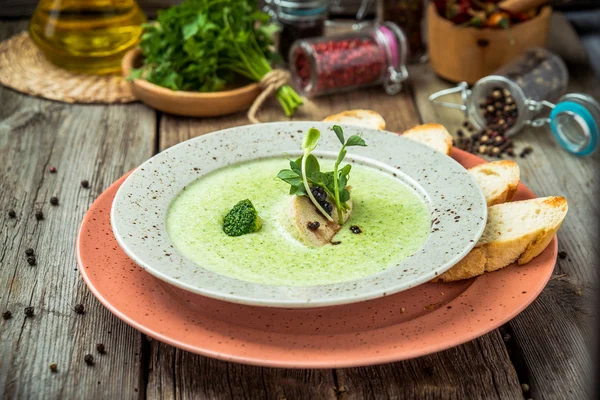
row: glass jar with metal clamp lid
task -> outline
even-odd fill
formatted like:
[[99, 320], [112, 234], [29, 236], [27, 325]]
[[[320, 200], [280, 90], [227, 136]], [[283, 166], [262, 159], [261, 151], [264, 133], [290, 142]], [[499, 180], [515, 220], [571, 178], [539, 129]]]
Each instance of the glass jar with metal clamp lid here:
[[[478, 80], [470, 90], [464, 81], [456, 87], [436, 92], [429, 97], [430, 101], [446, 107], [462, 110], [467, 118], [480, 129], [488, 129], [507, 138], [518, 132], [525, 126], [539, 127], [549, 124], [554, 137], [563, 148], [576, 155], [587, 155], [593, 152], [597, 145], [600, 122], [600, 104], [589, 95], [573, 93], [560, 96], [566, 92], [568, 81], [568, 71], [561, 58], [545, 49], [533, 48], [498, 70], [493, 74]], [[451, 103], [440, 101], [441, 97], [454, 93], [461, 93], [462, 103]], [[545, 109], [550, 110], [549, 117], [537, 117]]]
[[299, 40], [294, 43], [290, 51], [289, 65], [292, 75], [292, 83], [303, 95], [311, 97], [376, 85], [383, 85], [386, 92], [391, 95], [398, 93], [402, 87], [402, 82], [408, 78], [408, 73], [406, 68], [408, 45], [404, 32], [395, 24], [387, 22], [382, 24], [369, 24], [351, 32], [331, 36]]

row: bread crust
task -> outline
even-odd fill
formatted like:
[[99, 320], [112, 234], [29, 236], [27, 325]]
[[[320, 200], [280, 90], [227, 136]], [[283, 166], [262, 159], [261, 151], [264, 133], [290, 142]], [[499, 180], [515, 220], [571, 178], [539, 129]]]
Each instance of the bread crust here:
[[352, 124], [353, 120], [368, 121], [368, 123], [358, 125], [360, 126], [372, 128], [372, 129], [385, 130], [386, 126], [385, 119], [378, 113], [376, 111], [363, 109], [355, 109], [353, 110], [348, 110], [337, 114], [331, 115], [322, 120], [325, 122], [335, 122]]
[[[450, 155], [453, 144], [453, 139], [447, 130], [443, 125], [435, 123], [428, 123], [426, 124], [418, 125], [404, 132], [402, 135], [408, 138], [422, 143], [442, 152], [447, 155]], [[433, 146], [427, 139], [434, 131], [439, 137], [440, 141], [435, 143], [440, 145], [439, 150], [437, 146]]]
[[516, 262], [519, 265], [524, 265], [543, 252], [555, 235], [560, 227], [568, 210], [567, 200], [561, 196], [555, 196], [544, 199], [543, 203], [546, 207], [559, 209], [562, 217], [551, 226], [536, 230], [515, 239], [502, 241], [493, 241], [483, 244], [478, 244], [467, 256], [441, 275], [431, 281], [435, 282], [449, 282], [471, 278], [481, 275], [486, 272], [492, 272], [506, 267]]

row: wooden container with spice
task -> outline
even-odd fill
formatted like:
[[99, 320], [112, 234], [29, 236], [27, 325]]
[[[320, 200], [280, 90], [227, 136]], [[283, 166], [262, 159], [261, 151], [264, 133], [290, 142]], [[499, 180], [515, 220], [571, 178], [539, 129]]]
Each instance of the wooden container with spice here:
[[432, 68], [441, 77], [454, 82], [465, 81], [471, 85], [481, 78], [490, 74], [503, 65], [520, 55], [526, 50], [533, 47], [544, 47], [547, 39], [552, 7], [546, 6], [541, 9], [538, 15], [526, 21], [514, 25], [507, 29], [480, 28], [460, 26], [440, 16], [434, 5], [430, 4], [427, 10], [429, 55]]

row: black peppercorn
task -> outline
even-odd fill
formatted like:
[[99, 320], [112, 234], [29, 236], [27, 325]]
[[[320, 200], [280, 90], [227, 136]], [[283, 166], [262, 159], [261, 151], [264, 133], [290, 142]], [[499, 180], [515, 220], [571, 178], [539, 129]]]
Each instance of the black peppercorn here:
[[360, 229], [361, 228], [355, 225], [354, 225], [350, 226], [350, 228], [351, 232], [355, 234], [359, 234], [362, 233], [362, 230]]
[[16, 213], [15, 211], [11, 209], [11, 210], [8, 211], [8, 214], [9, 218], [16, 218]]
[[12, 318], [12, 314], [11, 311], [8, 310], [2, 313], [2, 318], [5, 320], [11, 319]]
[[97, 351], [101, 354], [105, 354], [106, 352], [104, 344], [100, 343], [96, 345], [96, 347]]
[[55, 363], [51, 363], [49, 367], [52, 373], [53, 371], [53, 373], [57, 372], [57, 364]]
[[34, 315], [34, 307], [30, 306], [26, 307], [25, 306], [24, 312], [27, 318], [28, 317], [33, 317]]
[[566, 251], [561, 251], [558, 253], [558, 257], [561, 259], [563, 259], [567, 258], [568, 255]]
[[320, 227], [320, 223], [317, 221], [313, 221], [315, 222], [308, 222], [307, 224], [307, 228], [313, 231], [318, 229]]
[[25, 254], [28, 256], [30, 256], [34, 255], [34, 250], [31, 248], [29, 248], [25, 250]]
[[30, 266], [34, 266], [37, 265], [37, 261], [35, 256], [32, 255], [27, 257], [27, 261]]
[[87, 365], [94, 365], [94, 359], [93, 355], [89, 354], [87, 354], [84, 356], [84, 360]]
[[89, 181], [87, 180], [82, 180], [81, 182], [81, 186], [84, 188], [89, 188]]
[[50, 198], [50, 204], [53, 205], [57, 205], [59, 204], [59, 200], [58, 197], [54, 196]]
[[74, 311], [78, 314], [83, 314], [85, 313], [85, 309], [83, 304], [77, 304], [74, 309]]
[[44, 215], [42, 211], [40, 210], [39, 210], [35, 212], [35, 218], [39, 221], [44, 219]]

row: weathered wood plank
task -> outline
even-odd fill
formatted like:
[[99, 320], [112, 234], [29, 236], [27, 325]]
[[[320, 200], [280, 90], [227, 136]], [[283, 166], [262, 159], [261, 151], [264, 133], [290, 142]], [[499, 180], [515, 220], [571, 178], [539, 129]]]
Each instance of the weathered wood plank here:
[[[591, 157], [579, 158], [568, 154], [555, 143], [548, 128], [527, 128], [514, 139], [518, 149], [528, 144], [534, 146], [534, 151], [529, 157], [516, 159], [521, 168], [522, 181], [539, 196], [564, 195], [570, 203], [569, 213], [558, 235], [560, 250], [568, 252], [568, 258], [558, 262], [555, 273], [569, 275], [559, 280], [553, 280], [535, 302], [508, 325], [518, 345], [525, 369], [520, 379], [531, 386], [530, 396], [537, 399], [568, 398], [583, 398], [588, 396], [591, 369], [590, 348], [593, 338], [592, 322], [595, 313], [592, 308], [595, 293], [592, 286], [597, 276], [593, 266], [600, 253], [596, 245], [598, 238], [596, 222], [599, 216], [599, 206], [594, 200], [598, 192], [599, 177], [595, 171], [600, 156], [598, 152]], [[428, 66], [415, 66], [410, 69], [412, 85], [419, 110], [424, 120], [443, 122], [453, 134], [463, 120], [461, 112], [433, 106], [426, 98], [432, 93], [453, 85], [437, 78]], [[589, 93], [600, 100], [600, 85], [589, 69], [570, 66], [571, 80], [568, 91]]]
[[[29, 97], [0, 87], [0, 183], [0, 311], [11, 310], [13, 319], [0, 320], [0, 398], [12, 399], [109, 398], [138, 398], [140, 388], [140, 351], [141, 335], [115, 317], [97, 301], [84, 284], [76, 268], [75, 247], [76, 234], [84, 214], [97, 195], [118, 177], [150, 156], [154, 148], [155, 114], [141, 105], [97, 106], [68, 105]], [[25, 28], [25, 23], [1, 23], [0, 39]], [[37, 266], [28, 266], [24, 252], [29, 247], [34, 248], [37, 258]], [[79, 316], [72, 310], [77, 303], [84, 303], [87, 313]], [[94, 367], [87, 366], [83, 359], [88, 352], [97, 359]], [[103, 357], [95, 350], [96, 343], [104, 343], [108, 352]], [[33, 318], [25, 318], [23, 309], [32, 305], [36, 311]], [[38, 210], [43, 210], [45, 220], [37, 221], [33, 213]], [[50, 196], [58, 196], [60, 204], [54, 207], [49, 204]], [[6, 212], [10, 209], [16, 210], [17, 219], [9, 219]], [[90, 189], [81, 188], [81, 179], [90, 180]], [[52, 363], [57, 363], [58, 373], [52, 373], [48, 367]], [[49, 173], [49, 166], [55, 166], [58, 171], [54, 174]]]
[[345, 399], [379, 399], [383, 398], [402, 399], [521, 399], [522, 393], [514, 369], [507, 355], [498, 331], [494, 331], [489, 334], [459, 347], [418, 359], [374, 367], [337, 370], [337, 378], [340, 392], [345, 394]]
[[148, 399], [276, 399], [308, 399], [321, 400], [334, 399], [336, 395], [334, 377], [331, 370], [290, 370], [255, 367], [236, 364], [202, 357], [153, 341], [152, 343], [151, 364], [147, 392]]
[[[517, 377], [499, 333], [494, 332], [476, 341], [449, 351], [415, 360], [380, 366], [331, 371], [327, 370], [310, 371], [276, 370], [236, 365], [189, 354], [155, 341], [152, 345], [152, 361], [147, 392], [149, 398], [190, 398], [196, 395], [202, 398], [211, 398], [220, 393], [219, 397], [278, 398], [282, 396], [291, 399], [329, 398], [337, 393], [338, 398], [445, 398], [445, 390], [449, 390], [458, 398], [465, 398], [466, 393], [471, 398], [520, 398], [521, 392]], [[419, 123], [419, 117], [409, 89], [394, 97], [386, 96], [380, 87], [310, 100], [295, 118], [299, 120], [320, 120], [328, 115], [352, 108], [374, 108], [385, 117], [389, 130], [402, 131]], [[163, 115], [160, 124], [160, 148], [164, 149], [190, 138], [216, 130], [248, 124], [244, 113], [229, 117], [197, 120]], [[264, 121], [287, 120], [273, 100], [258, 116]], [[435, 369], [432, 376], [428, 372], [431, 365]], [[211, 376], [210, 381], [201, 376]], [[332, 380], [334, 374], [337, 381]]]

